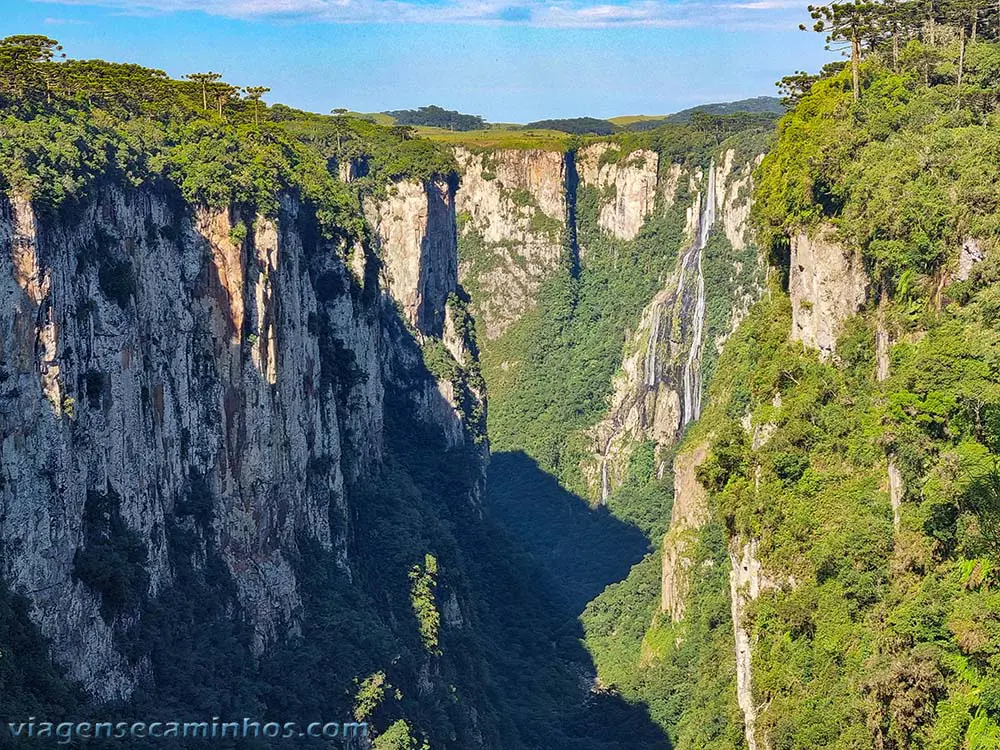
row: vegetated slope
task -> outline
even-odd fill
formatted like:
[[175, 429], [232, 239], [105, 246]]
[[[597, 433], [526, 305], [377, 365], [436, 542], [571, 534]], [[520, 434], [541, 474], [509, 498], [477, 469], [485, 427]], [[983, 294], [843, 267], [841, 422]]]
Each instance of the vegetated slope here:
[[770, 96], [761, 96], [752, 98], [729, 102], [706, 104], [696, 106], [665, 116], [668, 122], [686, 123], [690, 121], [694, 113], [699, 112], [710, 115], [721, 115], [741, 113], [760, 114], [784, 114], [786, 109], [779, 98]]
[[668, 115], [634, 115], [609, 118], [609, 122], [621, 129], [631, 131], [640, 131], [658, 128], [670, 123], [681, 124], [690, 123], [697, 115], [717, 117], [737, 115], [756, 115], [763, 120], [768, 116], [779, 116], [786, 112], [787, 108], [779, 98], [762, 96], [749, 99], [729, 102], [699, 105]]
[[664, 542], [663, 570], [636, 570], [625, 584], [608, 589], [583, 616], [599, 673], [612, 675], [623, 695], [646, 702], [677, 748], [947, 748], [1000, 747], [1000, 618], [996, 416], [1000, 407], [996, 316], [998, 191], [995, 43], [984, 11], [975, 43], [960, 31], [969, 18], [925, 18], [916, 11], [901, 28], [895, 61], [891, 39], [861, 60], [856, 101], [849, 66], [822, 77], [795, 79], [794, 108], [779, 124], [779, 137], [756, 173], [754, 213], [759, 237], [778, 273], [768, 293], [725, 345], [703, 419], [684, 437], [675, 469], [686, 507]]

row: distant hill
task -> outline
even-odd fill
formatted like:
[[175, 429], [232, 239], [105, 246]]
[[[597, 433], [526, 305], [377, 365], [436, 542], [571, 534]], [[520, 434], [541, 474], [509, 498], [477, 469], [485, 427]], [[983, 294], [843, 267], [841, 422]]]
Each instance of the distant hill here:
[[481, 116], [466, 114], [451, 110], [447, 110], [435, 105], [428, 105], [415, 110], [403, 110], [389, 111], [381, 113], [394, 119], [397, 125], [436, 127], [456, 131], [469, 131], [483, 129], [488, 125]]
[[769, 114], [778, 115], [784, 114], [786, 110], [779, 98], [767, 96], [761, 96], [732, 102], [714, 103], [695, 106], [672, 114], [661, 117], [638, 116], [615, 118], [617, 122], [628, 130], [648, 130], [670, 123], [689, 123], [694, 112], [700, 112], [712, 115], [721, 115], [734, 114], [739, 112], [765, 115]]
[[[781, 115], [786, 110], [777, 97], [761, 96], [732, 102], [712, 103], [689, 108], [669, 115], [632, 115], [603, 119], [591, 117], [557, 118], [536, 121], [521, 125], [512, 123], [489, 123], [482, 117], [430, 105], [414, 109], [388, 111], [360, 116], [385, 125], [402, 125], [438, 129], [454, 132], [467, 132], [488, 130], [495, 136], [497, 132], [537, 130], [575, 135], [610, 135], [617, 132], [650, 130], [668, 124], [688, 124], [696, 111], [715, 116], [742, 113], [762, 115]], [[421, 131], [424, 135], [433, 136], [436, 131]]]
[[611, 121], [589, 117], [553, 119], [532, 122], [524, 126], [525, 129], [543, 129], [559, 131], [577, 135], [609, 135], [617, 131], [616, 127]]
[[695, 111], [699, 111], [709, 114], [732, 114], [738, 112], [784, 114], [786, 110], [778, 97], [760, 96], [733, 102], [717, 103], [696, 106], [667, 116], [666, 120], [672, 122], [688, 122]]

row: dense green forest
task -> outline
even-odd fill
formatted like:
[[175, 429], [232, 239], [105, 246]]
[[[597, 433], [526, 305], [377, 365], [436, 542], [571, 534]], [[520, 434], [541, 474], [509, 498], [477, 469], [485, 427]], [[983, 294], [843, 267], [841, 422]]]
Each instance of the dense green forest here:
[[[1000, 748], [1000, 619], [997, 468], [998, 371], [995, 315], [998, 153], [997, 7], [984, 3], [856, 3], [811, 8], [818, 31], [849, 57], [816, 75], [796, 73], [779, 82], [792, 109], [778, 124], [778, 138], [756, 173], [754, 217], [759, 242], [781, 274], [721, 354], [705, 416], [683, 439], [681, 452], [707, 440], [712, 449], [698, 476], [709, 491], [711, 521], [701, 530], [693, 558], [699, 570], [682, 624], [656, 611], [658, 561], [638, 565], [624, 583], [609, 588], [589, 607], [584, 620], [600, 674], [607, 675], [626, 696], [646, 702], [677, 748], [743, 748], [743, 717], [736, 703], [726, 546], [756, 540], [764, 572], [778, 583], [763, 590], [749, 610], [757, 743], [772, 748]], [[848, 323], [828, 361], [790, 340], [791, 313], [787, 291], [790, 236], [826, 227], [846, 251], [859, 253], [870, 281], [866, 304]], [[890, 465], [902, 474], [902, 500], [895, 529], [889, 494]], [[741, 421], [772, 428], [768, 442], [755, 448]], [[878, 376], [878, 338], [889, 340], [887, 377]], [[961, 274], [959, 255], [976, 252]]]

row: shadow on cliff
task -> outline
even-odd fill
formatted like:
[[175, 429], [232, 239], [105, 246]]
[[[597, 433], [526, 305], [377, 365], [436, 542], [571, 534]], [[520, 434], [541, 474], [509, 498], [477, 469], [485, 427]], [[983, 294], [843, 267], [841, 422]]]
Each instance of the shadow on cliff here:
[[625, 578], [632, 566], [639, 562], [648, 550], [648, 540], [639, 529], [616, 518], [603, 507], [591, 508], [586, 501], [564, 489], [556, 478], [547, 473], [527, 454], [519, 451], [494, 454], [489, 468], [488, 489], [492, 511], [510, 533], [537, 561], [556, 588], [556, 593], [566, 614], [578, 616], [588, 603], [609, 585]]
[[582, 643], [584, 632], [578, 615], [608, 585], [623, 579], [648, 550], [648, 541], [639, 530], [622, 522], [602, 508], [595, 509], [565, 489], [524, 452], [494, 453], [488, 475], [485, 533], [490, 536], [477, 545], [475, 559], [478, 581], [488, 596], [480, 612], [493, 639], [495, 676], [517, 719], [516, 732], [526, 748], [552, 750], [667, 750], [671, 745], [668, 737], [651, 719], [646, 705], [630, 703], [612, 690], [590, 691], [596, 667]]

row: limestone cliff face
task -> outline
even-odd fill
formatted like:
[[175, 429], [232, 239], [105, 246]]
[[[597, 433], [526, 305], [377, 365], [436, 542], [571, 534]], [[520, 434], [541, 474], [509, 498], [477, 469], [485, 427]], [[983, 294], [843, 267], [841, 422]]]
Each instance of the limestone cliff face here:
[[706, 490], [698, 481], [696, 475], [697, 468], [705, 461], [708, 451], [708, 442], [703, 442], [686, 451], [677, 455], [674, 462], [674, 499], [669, 530], [663, 540], [661, 582], [661, 611], [669, 614], [673, 623], [683, 621], [690, 584], [692, 562], [687, 552], [698, 531], [708, 521], [709, 513]]
[[385, 200], [368, 202], [366, 213], [374, 230], [375, 248], [382, 260], [382, 283], [402, 308], [404, 319], [421, 334], [441, 336], [444, 328], [444, 316], [447, 298], [457, 287], [457, 240], [455, 224], [455, 195], [452, 186], [445, 181], [429, 181], [425, 183], [410, 180], [396, 183]]
[[560, 152], [508, 149], [476, 153], [457, 147], [455, 153], [460, 169], [461, 183], [456, 196], [456, 205], [464, 247], [468, 248], [462, 259], [459, 277], [473, 296], [473, 309], [487, 339], [495, 339], [533, 305], [539, 284], [560, 263], [567, 217], [567, 156]]
[[[580, 150], [576, 161], [581, 185], [594, 186], [601, 191], [601, 202], [598, 221], [600, 227], [618, 239], [630, 240], [635, 238], [654, 209], [659, 183], [658, 177], [659, 155], [651, 150], [639, 150], [622, 155], [616, 145], [608, 143], [596, 143]], [[680, 166], [673, 164], [664, 181], [663, 189], [666, 204], [672, 203], [676, 192]]]
[[[318, 238], [310, 213], [292, 198], [283, 198], [277, 219], [190, 207], [154, 191], [104, 187], [70, 219], [38, 216], [28, 201], [0, 198], [0, 575], [29, 598], [33, 618], [53, 644], [55, 658], [98, 699], [125, 699], [147, 672], [144, 661], [124, 658], [115, 635], [141, 615], [132, 602], [113, 611], [103, 593], [86, 584], [73, 561], [90, 543], [88, 507], [103, 507], [103, 519], [118, 516], [145, 548], [146, 588], [135, 595], [154, 597], [172, 582], [176, 560], [168, 545], [168, 530], [182, 527], [199, 539], [190, 561], [200, 568], [210, 553], [221, 557], [235, 585], [241, 614], [253, 627], [255, 652], [297, 631], [302, 605], [290, 556], [303, 538], [333, 552], [344, 572], [351, 573], [352, 519], [348, 489], [380, 465], [387, 392], [394, 391], [453, 444], [468, 439], [447, 389], [423, 371], [420, 351], [393, 309], [397, 303], [417, 330], [444, 330], [446, 294], [457, 286], [453, 220], [447, 217], [450, 193], [433, 184], [419, 191], [406, 186], [376, 213], [385, 231], [381, 248], [394, 301], [376, 285], [362, 288], [334, 247]], [[190, 508], [206, 501], [210, 507], [207, 521]], [[375, 263], [374, 255], [359, 247], [360, 266]]]
[[813, 233], [801, 232], [791, 238], [791, 254], [789, 280], [789, 293], [792, 304], [792, 338], [811, 348], [818, 349], [823, 359], [832, 356], [844, 322], [860, 308], [866, 297], [868, 281], [859, 257], [843, 248], [835, 239], [831, 227], [822, 227]]
[[[630, 337], [614, 387], [607, 417], [593, 429], [596, 468], [589, 472], [600, 485], [601, 498], [623, 481], [632, 447], [642, 440], [655, 440], [661, 448], [673, 444], [686, 424], [698, 417], [703, 387], [700, 381], [701, 360], [708, 345], [720, 351], [725, 341], [762, 292], [763, 262], [753, 247], [748, 234], [751, 171], [756, 162], [738, 163], [734, 150], [725, 151], [708, 172], [676, 173], [671, 167], [666, 188], [675, 192], [680, 180], [689, 180], [694, 197], [687, 209], [687, 228], [674, 270], [643, 312], [637, 327]], [[704, 250], [711, 232], [723, 233], [734, 251], [726, 289], [705, 290], [703, 271]], [[725, 293], [729, 324], [715, 332], [704, 329], [707, 295]], [[750, 262], [737, 258], [750, 251]]]

